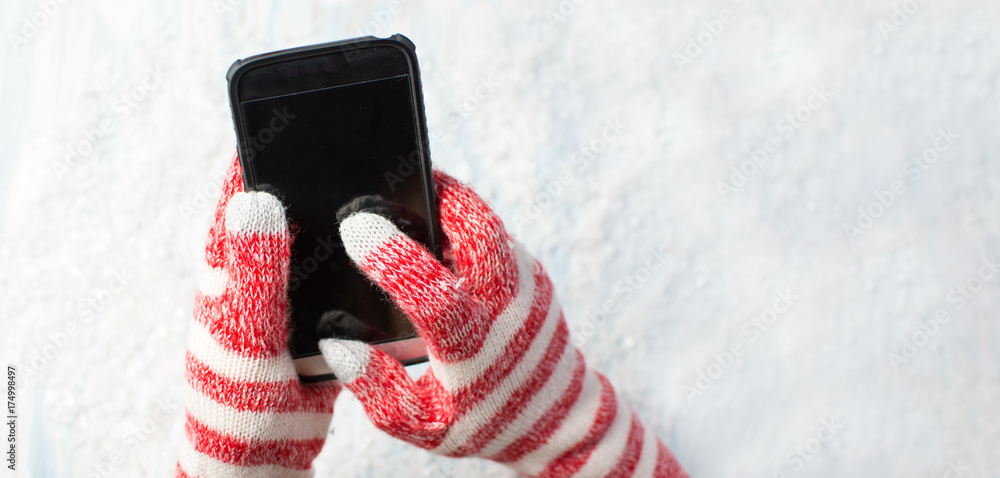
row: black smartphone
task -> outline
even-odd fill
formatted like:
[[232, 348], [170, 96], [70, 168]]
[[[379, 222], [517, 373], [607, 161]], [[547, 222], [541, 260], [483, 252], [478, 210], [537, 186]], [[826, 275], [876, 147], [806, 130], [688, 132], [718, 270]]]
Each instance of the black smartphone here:
[[229, 92], [245, 189], [271, 192], [284, 203], [293, 235], [289, 294], [291, 322], [289, 346], [301, 379], [310, 382], [336, 379], [321, 357], [318, 347], [319, 336], [333, 336], [364, 341], [378, 346], [405, 364], [426, 361], [426, 348], [407, 318], [381, 289], [362, 275], [347, 256], [338, 232], [338, 214], [371, 207], [391, 217], [401, 229], [441, 258], [440, 232], [417, 59], [412, 41], [398, 34], [386, 39], [368, 37], [273, 52], [236, 61], [228, 72]]

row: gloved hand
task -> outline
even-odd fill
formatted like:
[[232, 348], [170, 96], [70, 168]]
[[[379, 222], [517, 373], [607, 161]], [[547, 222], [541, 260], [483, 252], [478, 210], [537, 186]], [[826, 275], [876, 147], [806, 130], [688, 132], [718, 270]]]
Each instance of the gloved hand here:
[[441, 455], [485, 457], [508, 465], [524, 475], [535, 477], [687, 477], [672, 454], [623, 402], [605, 377], [587, 367], [580, 352], [569, 344], [569, 332], [549, 279], [539, 263], [508, 236], [500, 220], [477, 194], [447, 175], [435, 171], [441, 223], [455, 261], [452, 270], [442, 264], [422, 246], [400, 232], [390, 220], [370, 212], [356, 212], [343, 220], [339, 230], [349, 256], [367, 276], [384, 288], [410, 318], [429, 348], [430, 370], [416, 382], [410, 378], [399, 362], [377, 349], [361, 342], [333, 339], [321, 340], [320, 347], [327, 362], [348, 389], [355, 394], [376, 426], [391, 435]]
[[188, 391], [185, 429], [187, 440], [180, 451], [176, 471], [178, 477], [222, 478], [243, 477], [312, 477], [311, 463], [323, 446], [333, 411], [334, 401], [341, 388], [338, 383], [304, 384], [299, 381], [287, 344], [288, 317], [287, 294], [290, 254], [290, 238], [282, 204], [272, 195], [256, 192], [243, 192], [240, 166], [235, 157], [214, 217], [206, 252], [208, 269], [198, 288], [186, 359]]

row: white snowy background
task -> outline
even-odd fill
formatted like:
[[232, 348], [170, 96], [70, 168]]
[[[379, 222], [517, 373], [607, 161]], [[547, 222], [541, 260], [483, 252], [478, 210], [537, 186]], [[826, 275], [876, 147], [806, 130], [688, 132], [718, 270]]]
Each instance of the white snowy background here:
[[[576, 338], [591, 364], [607, 374], [694, 477], [1000, 476], [1000, 279], [983, 264], [1000, 252], [1000, 3], [988, 0], [689, 0], [347, 1], [183, 0], [179, 1], [2, 0], [0, 15], [0, 359], [18, 368], [18, 470], [3, 477], [171, 476], [182, 432], [183, 357], [199, 265], [219, 182], [235, 148], [224, 75], [234, 59], [273, 50], [370, 34], [405, 33], [416, 43], [422, 72], [434, 164], [469, 182], [494, 204], [513, 232], [547, 265]], [[377, 432], [348, 392], [338, 399], [334, 431], [316, 465], [318, 476], [397, 477], [512, 477], [507, 469], [485, 461], [441, 459]], [[747, 162], [749, 152], [772, 149], [759, 167]], [[625, 124], [620, 133], [605, 131], [608, 122]], [[859, 219], [859, 207], [878, 217]]]

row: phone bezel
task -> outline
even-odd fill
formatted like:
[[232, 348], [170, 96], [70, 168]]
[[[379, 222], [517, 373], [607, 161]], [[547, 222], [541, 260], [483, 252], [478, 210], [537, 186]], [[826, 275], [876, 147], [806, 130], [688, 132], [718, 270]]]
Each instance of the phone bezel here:
[[[246, 124], [240, 108], [242, 102], [247, 101], [241, 91], [241, 81], [247, 73], [256, 69], [301, 59], [331, 55], [349, 55], [367, 48], [392, 47], [402, 52], [406, 62], [406, 70], [409, 77], [420, 164], [418, 169], [424, 191], [425, 205], [430, 225], [428, 241], [435, 256], [441, 261], [443, 254], [440, 225], [437, 215], [436, 196], [430, 162], [430, 152], [419, 70], [413, 43], [403, 35], [397, 34], [389, 38], [362, 37], [277, 51], [253, 56], [234, 62], [227, 73], [231, 111], [236, 135], [239, 160], [243, 170], [244, 189], [256, 190], [256, 180], [249, 150], [251, 146]], [[421, 337], [412, 337], [372, 343], [406, 365], [423, 362], [427, 359], [426, 348]], [[331, 372], [315, 354], [293, 356], [301, 380], [311, 382], [335, 379]], [[322, 87], [335, 87], [392, 76], [355, 75], [353, 80], [331, 82]]]

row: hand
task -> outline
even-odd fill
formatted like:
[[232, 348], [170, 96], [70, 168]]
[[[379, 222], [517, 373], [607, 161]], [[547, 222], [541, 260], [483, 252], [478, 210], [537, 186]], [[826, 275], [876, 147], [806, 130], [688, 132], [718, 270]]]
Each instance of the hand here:
[[428, 347], [431, 367], [423, 377], [413, 382], [399, 362], [377, 349], [361, 342], [333, 339], [321, 340], [320, 347], [327, 362], [348, 389], [355, 394], [376, 426], [393, 436], [444, 456], [482, 456], [508, 465], [524, 475], [542, 477], [582, 476], [687, 477], [671, 453], [622, 401], [606, 378], [587, 367], [581, 353], [569, 344], [569, 332], [548, 277], [538, 262], [508, 236], [502, 223], [478, 195], [449, 176], [436, 171], [435, 182], [439, 198], [440, 220], [454, 259], [453, 270], [443, 266], [428, 250], [399, 231], [388, 219], [370, 212], [356, 212], [341, 222], [340, 231], [347, 252], [361, 271], [387, 291], [411, 320]]
[[188, 391], [185, 431], [187, 438], [180, 451], [176, 471], [177, 477], [312, 477], [311, 463], [323, 446], [340, 386], [333, 382], [306, 385], [299, 381], [287, 344], [288, 316], [287, 293], [290, 253], [290, 238], [282, 205], [274, 196], [259, 192], [243, 192], [240, 167], [235, 158], [216, 211], [206, 251], [207, 271], [197, 293], [186, 358]]

